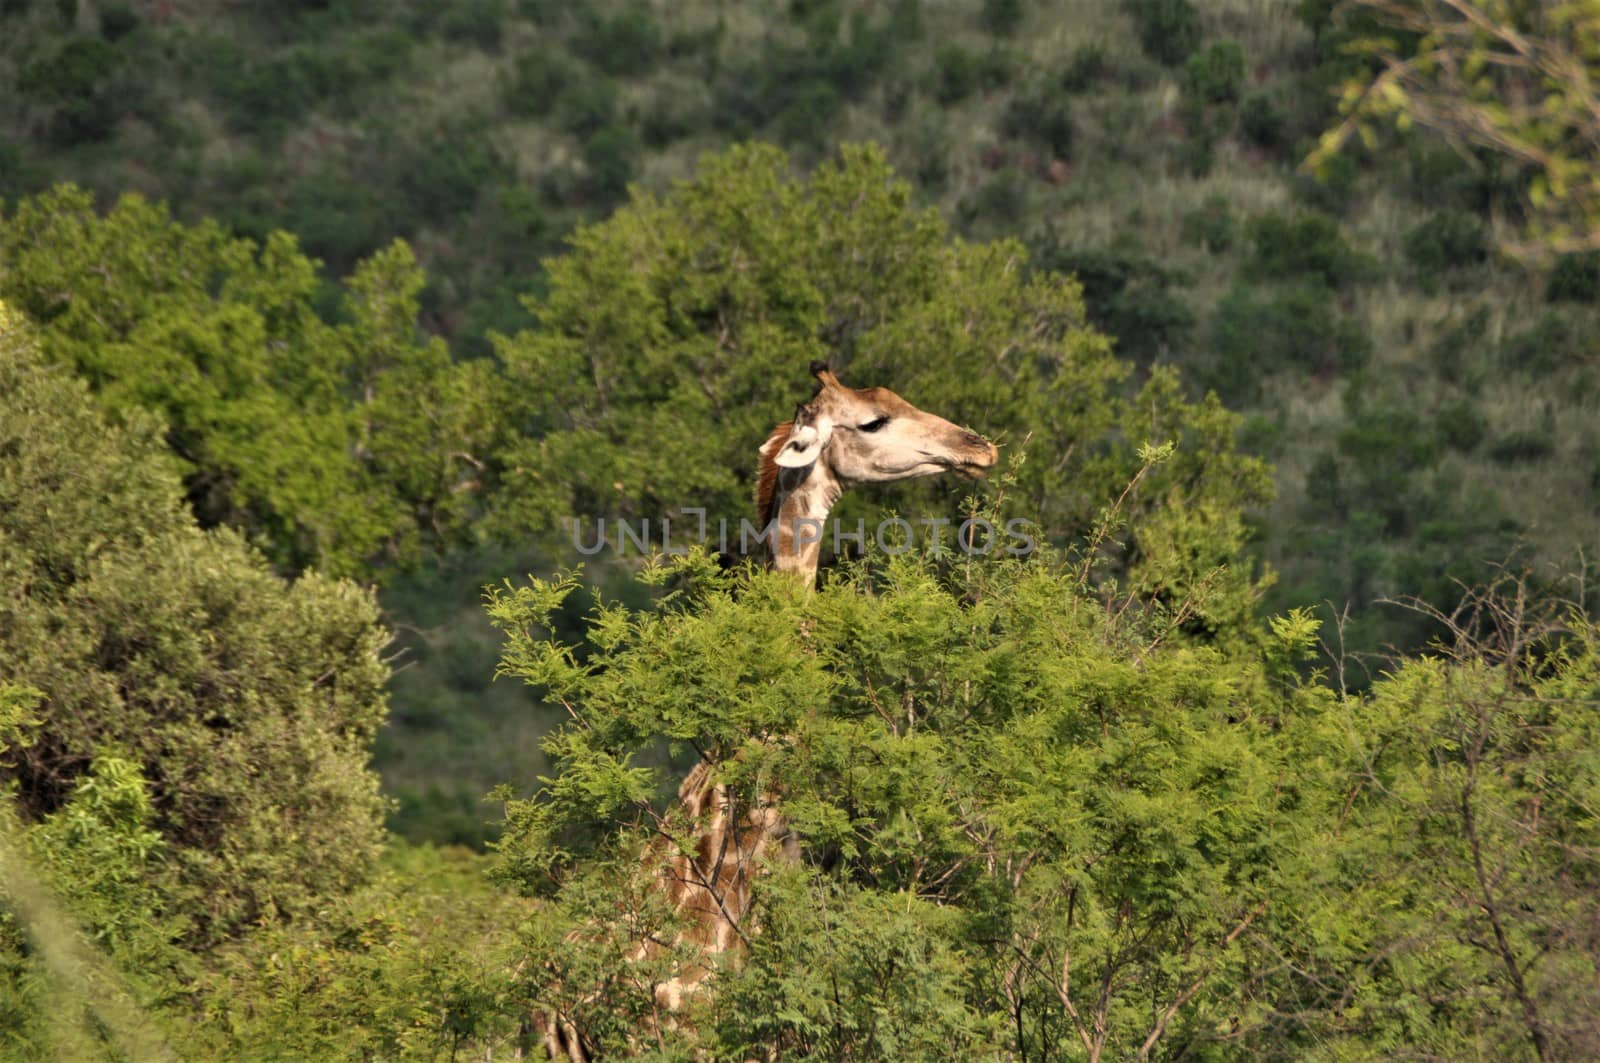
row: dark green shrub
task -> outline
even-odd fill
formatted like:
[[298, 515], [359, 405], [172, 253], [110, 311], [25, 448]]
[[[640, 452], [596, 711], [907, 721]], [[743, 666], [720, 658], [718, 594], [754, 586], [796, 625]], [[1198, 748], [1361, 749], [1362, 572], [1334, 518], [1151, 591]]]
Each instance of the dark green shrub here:
[[1184, 62], [1200, 44], [1201, 30], [1198, 12], [1190, 0], [1124, 0], [1124, 7], [1133, 18], [1136, 33], [1145, 52], [1162, 63], [1171, 66]]
[[1202, 246], [1213, 254], [1228, 250], [1233, 244], [1237, 230], [1237, 222], [1225, 197], [1213, 195], [1198, 209], [1186, 213], [1183, 219], [1183, 236], [1186, 241]]
[[430, 221], [440, 221], [465, 212], [476, 203], [480, 188], [510, 177], [510, 168], [487, 141], [469, 133], [459, 132], [446, 134], [412, 148], [401, 168], [401, 186], [407, 195], [409, 216]]
[[1071, 159], [1074, 130], [1070, 101], [1058, 93], [1044, 89], [1018, 95], [1012, 99], [1001, 119], [1000, 127], [1003, 134], [1009, 137], [1040, 145], [1056, 158]]
[[1562, 255], [1557, 261], [1549, 276], [1546, 287], [1546, 296], [1549, 301], [1567, 301], [1593, 304], [1600, 300], [1600, 252]]
[[1305, 481], [1305, 491], [1312, 508], [1318, 512], [1344, 517], [1347, 513], [1349, 501], [1344, 489], [1341, 464], [1336, 453], [1330, 450], [1319, 454], [1308, 469]]
[[1021, 25], [1024, 9], [1022, 0], [983, 0], [980, 16], [980, 23], [987, 32], [999, 36], [1009, 36], [1015, 33]]
[[1570, 315], [1552, 311], [1546, 313], [1530, 328], [1508, 338], [1502, 349], [1502, 361], [1507, 367], [1537, 374], [1545, 374], [1583, 363], [1591, 350], [1592, 332], [1580, 326]]
[[571, 7], [563, 0], [517, 0], [517, 9], [522, 16], [537, 25], [544, 26], [555, 22]]
[[1240, 108], [1239, 117], [1240, 132], [1250, 143], [1267, 150], [1276, 150], [1285, 146], [1287, 121], [1284, 114], [1268, 95], [1257, 93], [1246, 98]]
[[981, 54], [977, 60], [977, 73], [978, 87], [984, 91], [990, 91], [1004, 87], [1012, 82], [1016, 66], [1016, 61], [1012, 53], [996, 46]]
[[204, 59], [212, 88], [228, 106], [229, 123], [242, 132], [268, 137], [280, 135], [286, 128], [319, 102], [347, 91], [361, 74], [349, 64], [350, 56], [339, 50], [309, 46], [289, 48], [260, 61], [251, 59], [224, 45], [215, 55]]
[[1331, 213], [1340, 213], [1349, 206], [1354, 196], [1361, 169], [1354, 152], [1342, 151], [1333, 156], [1314, 174], [1300, 175], [1292, 186], [1298, 199], [1312, 208]]
[[1359, 499], [1356, 504], [1381, 516], [1389, 534], [1403, 534], [1415, 519], [1416, 507], [1409, 480], [1414, 473], [1430, 467], [1437, 461], [1439, 452], [1436, 437], [1420, 416], [1410, 409], [1394, 406], [1362, 409], [1338, 435], [1338, 451], [1353, 462], [1358, 478]]
[[938, 102], [946, 105], [956, 103], [970, 95], [978, 88], [981, 79], [978, 56], [957, 44], [949, 44], [942, 47], [934, 54], [934, 66], [933, 95]]
[[496, 50], [500, 44], [505, 13], [503, 0], [452, 0], [438, 15], [437, 29], [447, 39], [475, 45], [486, 50]]
[[815, 147], [823, 146], [829, 141], [832, 125], [844, 102], [838, 90], [828, 81], [816, 79], [799, 86], [792, 101], [779, 117], [779, 131], [782, 139], [788, 144]]
[[684, 98], [682, 94], [661, 94], [656, 96], [640, 118], [640, 133], [644, 143], [652, 148], [659, 149], [690, 135], [706, 124], [706, 115], [695, 102]]
[[1098, 84], [1109, 73], [1109, 63], [1104, 46], [1097, 41], [1076, 47], [1059, 77], [1059, 84], [1063, 90], [1070, 93], [1083, 92]]
[[1365, 365], [1371, 354], [1371, 341], [1355, 321], [1337, 311], [1332, 292], [1321, 285], [1301, 283], [1282, 288], [1236, 287], [1219, 303], [1210, 333], [1215, 362], [1207, 379], [1226, 399], [1244, 403], [1259, 398], [1262, 377], [1269, 373], [1293, 369], [1328, 376], [1353, 372]]
[[559, 52], [548, 50], [524, 52], [516, 59], [512, 79], [506, 90], [505, 103], [512, 113], [527, 117], [536, 117], [546, 115], [561, 97], [568, 86], [577, 82], [581, 75], [579, 68]]
[[1022, 223], [1027, 211], [1029, 180], [1016, 168], [1008, 166], [995, 173], [973, 193], [962, 200], [958, 208], [958, 214], [964, 225], [970, 228], [981, 228], [1013, 230]]
[[1190, 56], [1185, 65], [1184, 89], [1191, 97], [1204, 103], [1218, 104], [1237, 102], [1245, 80], [1245, 66], [1243, 49], [1236, 41], [1224, 40], [1211, 44], [1203, 51]]
[[608, 74], [616, 76], [635, 76], [646, 72], [659, 58], [662, 48], [662, 32], [649, 7], [635, 4], [609, 18], [586, 8], [575, 43], [578, 52]]
[[109, 5], [101, 11], [99, 28], [101, 36], [111, 42], [115, 42], [130, 34], [140, 26], [141, 20], [135, 11], [126, 4], [118, 3]]
[[1291, 218], [1274, 212], [1254, 218], [1247, 229], [1256, 249], [1246, 268], [1253, 277], [1268, 280], [1310, 275], [1331, 286], [1340, 286], [1371, 279], [1377, 272], [1377, 263], [1370, 256], [1357, 252], [1345, 240], [1336, 219], [1314, 211], [1303, 211]]
[[1487, 419], [1470, 399], [1454, 399], [1441, 404], [1436, 415], [1436, 426], [1440, 436], [1447, 446], [1462, 452], [1469, 452], [1476, 448], [1485, 436], [1488, 428]]
[[617, 108], [617, 88], [609, 78], [602, 76], [580, 77], [568, 83], [557, 101], [557, 121], [564, 130], [579, 136], [590, 135], [614, 121]]
[[49, 117], [46, 130], [51, 139], [64, 144], [104, 138], [110, 134], [124, 108], [123, 56], [113, 45], [98, 37], [77, 35], [69, 38], [48, 56], [28, 62], [18, 75], [17, 90], [24, 99], [47, 109]]
[[243, 229], [285, 227], [296, 233], [306, 251], [337, 269], [346, 269], [373, 251], [393, 235], [392, 228], [395, 222], [383, 202], [381, 190], [332, 169], [319, 169], [289, 186], [286, 202], [275, 217], [262, 218]]
[[1442, 211], [1419, 223], [1406, 233], [1403, 244], [1404, 253], [1413, 266], [1428, 274], [1482, 262], [1487, 257], [1487, 235], [1483, 225], [1475, 216], [1459, 211]]
[[1041, 248], [1035, 256], [1042, 267], [1075, 275], [1083, 287], [1085, 303], [1091, 322], [1115, 339], [1121, 354], [1145, 365], [1172, 351], [1194, 327], [1194, 316], [1188, 305], [1171, 290], [1179, 278], [1155, 261], [1143, 256], [1110, 249], [1078, 249], [1057, 247]]
[[1537, 460], [1548, 457], [1555, 452], [1555, 444], [1553, 436], [1548, 430], [1518, 430], [1507, 433], [1495, 439], [1489, 446], [1486, 452], [1491, 459], [1501, 464], [1512, 464]]
[[628, 182], [634, 177], [636, 161], [640, 156], [642, 148], [639, 138], [628, 126], [613, 124], [601, 129], [588, 139], [584, 146], [584, 157], [590, 187], [595, 195], [604, 202], [615, 202], [626, 196]]

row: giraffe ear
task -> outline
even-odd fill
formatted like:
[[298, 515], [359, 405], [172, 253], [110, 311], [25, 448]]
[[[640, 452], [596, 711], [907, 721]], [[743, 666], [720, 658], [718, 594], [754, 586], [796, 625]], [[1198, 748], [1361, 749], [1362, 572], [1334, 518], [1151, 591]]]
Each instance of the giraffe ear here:
[[775, 464], [784, 467], [798, 468], [813, 464], [831, 436], [832, 423], [827, 417], [820, 417], [809, 423], [796, 421], [787, 439], [781, 443], [773, 457]]

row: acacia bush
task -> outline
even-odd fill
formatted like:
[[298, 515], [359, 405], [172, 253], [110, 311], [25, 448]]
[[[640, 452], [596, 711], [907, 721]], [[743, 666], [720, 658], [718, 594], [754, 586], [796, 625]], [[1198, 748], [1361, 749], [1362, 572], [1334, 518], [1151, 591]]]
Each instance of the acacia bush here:
[[[596, 605], [587, 642], [575, 646], [549, 632], [576, 582], [558, 577], [494, 591], [488, 609], [507, 635], [503, 670], [566, 704], [572, 720], [545, 741], [556, 768], [534, 799], [510, 802], [498, 877], [551, 900], [526, 928], [513, 998], [574, 1021], [596, 1051], [622, 1051], [648, 1027], [666, 1053], [843, 1057], [1041, 1056], [1070, 1048], [1089, 1057], [1283, 1055], [1334, 1061], [1389, 1044], [1450, 1057], [1584, 1057], [1600, 1044], [1593, 944], [1600, 868], [1582, 854], [1598, 840], [1592, 815], [1600, 630], [1525, 587], [1507, 586], [1422, 618], [1445, 637], [1439, 655], [1401, 665], [1361, 696], [1300, 670], [1316, 641], [1319, 622], [1296, 610], [1224, 645], [1186, 625], [1187, 600], [1126, 598], [1086, 580], [1092, 556], [957, 559], [909, 555], [837, 571], [812, 595], [783, 576], [724, 570], [699, 553], [646, 572], [668, 594], [652, 610]], [[677, 925], [640, 850], [651, 842], [694, 850], [695, 824], [658, 808], [673, 779], [655, 764], [662, 745], [705, 759], [739, 803], [774, 795], [800, 843], [800, 860], [768, 865], [738, 954], [727, 957], [673, 1028], [652, 1028], [652, 986], [698, 958], [690, 945], [627, 961], [640, 936], [671, 943]]]

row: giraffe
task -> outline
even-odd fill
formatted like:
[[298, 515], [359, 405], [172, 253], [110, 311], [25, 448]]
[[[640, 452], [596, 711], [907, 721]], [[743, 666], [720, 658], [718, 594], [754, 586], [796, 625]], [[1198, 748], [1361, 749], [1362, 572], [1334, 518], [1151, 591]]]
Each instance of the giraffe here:
[[[950, 472], [979, 477], [998, 461], [995, 444], [942, 418], [919, 409], [885, 387], [853, 388], [843, 385], [825, 361], [810, 365], [817, 385], [811, 400], [800, 405], [792, 419], [775, 427], [760, 448], [755, 501], [760, 526], [772, 532], [764, 539], [770, 568], [792, 574], [807, 589], [815, 584], [826, 518], [847, 486], [893, 482]], [[702, 759], [680, 785], [677, 806], [668, 816], [691, 825], [692, 845], [680, 849], [663, 835], [649, 846], [643, 863], [684, 926], [672, 943], [642, 940], [631, 955], [635, 961], [688, 946], [692, 959], [680, 965], [675, 977], [654, 987], [658, 1011], [669, 1017], [715, 973], [721, 957], [733, 953], [754, 928], [749, 923], [753, 885], [765, 861], [799, 859], [799, 844], [780, 811], [777, 794], [766, 792], [748, 806], [732, 788], [718, 782], [714, 764]], [[587, 1063], [592, 1049], [573, 1023], [546, 1015], [540, 1025], [543, 1044], [551, 1059]]]

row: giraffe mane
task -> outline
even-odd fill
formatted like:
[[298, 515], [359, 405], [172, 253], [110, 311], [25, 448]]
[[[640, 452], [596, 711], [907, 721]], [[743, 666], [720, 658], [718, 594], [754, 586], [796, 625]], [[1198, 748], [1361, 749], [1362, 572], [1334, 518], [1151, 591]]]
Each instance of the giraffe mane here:
[[793, 425], [791, 421], [782, 423], [774, 428], [760, 450], [755, 499], [759, 529], [765, 529], [774, 516], [772, 512], [781, 468], [775, 462], [775, 455], [779, 452], [792, 431]]

